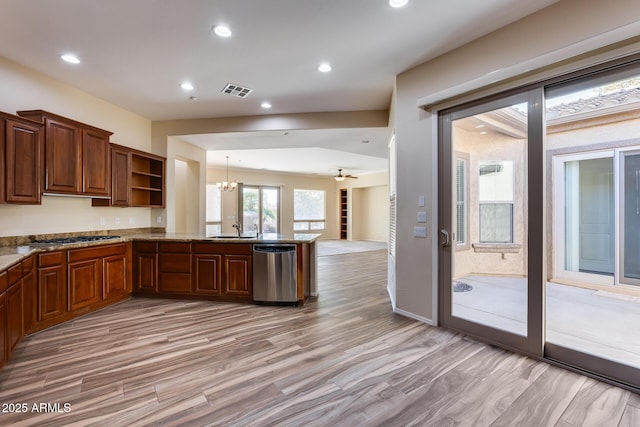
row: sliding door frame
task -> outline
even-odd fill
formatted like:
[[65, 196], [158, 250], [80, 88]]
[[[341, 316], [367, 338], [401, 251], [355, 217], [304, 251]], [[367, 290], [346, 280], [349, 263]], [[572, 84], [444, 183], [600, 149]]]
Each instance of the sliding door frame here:
[[[438, 268], [438, 287], [439, 323], [444, 326], [518, 352], [535, 357], [638, 392], [640, 388], [640, 369], [555, 344], [546, 342], [546, 283], [547, 279], [546, 228], [546, 156], [544, 144], [546, 132], [545, 113], [545, 93], [551, 88], [566, 87], [586, 85], [632, 68], [640, 69], [640, 53], [556, 77], [538, 81], [522, 87], [440, 111], [438, 121], [439, 130], [438, 135], [438, 209], [440, 237]], [[455, 114], [464, 114], [493, 105], [499, 105], [500, 101], [521, 93], [529, 93], [527, 158], [528, 202], [528, 280], [527, 338], [458, 318], [453, 317], [451, 305], [452, 263], [455, 244], [451, 244], [449, 237], [453, 228], [452, 218], [453, 150], [451, 126], [454, 119], [465, 117]]]
[[[446, 327], [464, 332], [482, 339], [525, 354], [541, 357], [543, 353], [544, 307], [546, 273], [544, 233], [538, 230], [544, 230], [545, 215], [544, 198], [544, 180], [543, 107], [543, 94], [542, 87], [534, 87], [483, 100], [444, 111], [439, 116], [439, 208], [438, 212], [440, 236], [439, 263], [439, 323]], [[527, 335], [523, 336], [453, 316], [451, 288], [455, 245], [449, 236], [453, 235], [453, 175], [454, 169], [453, 152], [452, 124], [456, 120], [523, 102], [527, 103], [528, 107], [526, 161], [527, 183], [543, 183], [542, 191], [527, 191], [527, 247], [527, 299], [528, 303], [527, 318]]]

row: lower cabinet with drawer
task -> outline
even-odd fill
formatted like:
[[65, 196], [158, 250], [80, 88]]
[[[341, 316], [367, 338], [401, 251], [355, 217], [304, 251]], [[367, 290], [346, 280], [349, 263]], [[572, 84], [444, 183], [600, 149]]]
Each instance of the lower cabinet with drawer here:
[[158, 292], [163, 293], [188, 294], [191, 290], [191, 243], [183, 242], [163, 242], [158, 244]]
[[36, 328], [40, 330], [42, 325], [56, 324], [57, 320], [62, 321], [62, 317], [67, 313], [66, 303], [67, 297], [67, 285], [65, 263], [65, 251], [53, 251], [38, 254], [37, 271], [38, 272], [36, 306]]
[[[34, 325], [27, 332], [37, 331], [87, 313], [112, 303], [129, 297], [131, 293], [131, 260], [129, 242], [108, 245], [46, 252], [37, 255], [37, 285], [34, 297]], [[23, 282], [27, 290], [28, 279]], [[24, 293], [29, 299], [28, 292]]]
[[[0, 367], [2, 367], [6, 362], [9, 356], [8, 338], [7, 317], [8, 319], [7, 296], [6, 291], [1, 293], [0, 294]], [[0, 273], [0, 284], [4, 280], [6, 280], [6, 272], [4, 278]]]

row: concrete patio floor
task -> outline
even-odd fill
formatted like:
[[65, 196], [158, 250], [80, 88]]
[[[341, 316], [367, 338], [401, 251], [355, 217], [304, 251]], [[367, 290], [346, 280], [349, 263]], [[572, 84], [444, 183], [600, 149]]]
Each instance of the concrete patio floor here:
[[[640, 367], [640, 298], [552, 283], [547, 283], [546, 319], [547, 325], [546, 337], [548, 342], [577, 350], [635, 367]], [[461, 318], [522, 335], [526, 335], [527, 299], [526, 298], [526, 278], [473, 276], [466, 276], [455, 280], [471, 285], [473, 289], [467, 292], [453, 292], [453, 315]]]

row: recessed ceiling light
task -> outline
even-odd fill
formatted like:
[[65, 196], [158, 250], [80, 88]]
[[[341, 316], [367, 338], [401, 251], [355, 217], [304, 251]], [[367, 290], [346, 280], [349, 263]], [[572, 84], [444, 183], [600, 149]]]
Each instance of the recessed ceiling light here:
[[265, 109], [268, 109], [272, 107], [271, 103], [270, 103], [266, 101], [261, 103], [261, 107]]
[[181, 84], [181, 88], [185, 90], [191, 91], [194, 90], [194, 86], [189, 82], [184, 82]]
[[232, 34], [231, 30], [227, 26], [223, 25], [217, 25], [213, 27], [214, 32], [218, 35], [218, 36], [226, 38], [231, 36]]
[[65, 55], [61, 55], [61, 59], [65, 61], [66, 62], [74, 64], [78, 64], [81, 62], [80, 61], [77, 56], [76, 56], [72, 54], [63, 54]]
[[318, 66], [318, 70], [321, 72], [325, 73], [331, 71], [332, 69], [331, 65], [328, 63], [323, 63]]
[[480, 132], [481, 135], [485, 135], [488, 133], [485, 131]]
[[389, 5], [394, 8], [400, 8], [405, 6], [408, 2], [408, 0], [389, 0]]
[[483, 124], [478, 124], [480, 125], [476, 125], [475, 128], [480, 129], [478, 128], [483, 128], [486, 126]]

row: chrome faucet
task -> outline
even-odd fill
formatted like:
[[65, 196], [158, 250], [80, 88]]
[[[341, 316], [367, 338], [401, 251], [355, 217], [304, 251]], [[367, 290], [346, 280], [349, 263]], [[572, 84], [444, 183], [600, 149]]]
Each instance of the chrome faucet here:
[[242, 227], [240, 223], [234, 223], [232, 227], [236, 229], [238, 234], [238, 237], [241, 237], [242, 231]]

